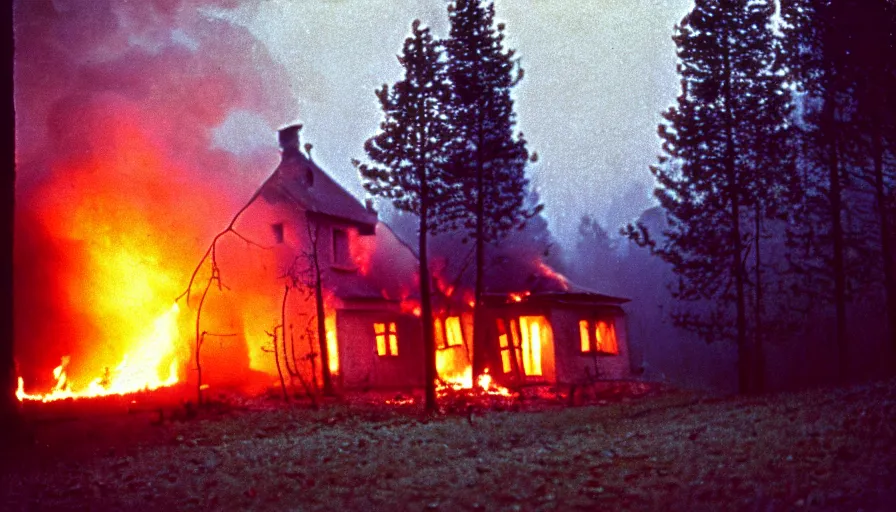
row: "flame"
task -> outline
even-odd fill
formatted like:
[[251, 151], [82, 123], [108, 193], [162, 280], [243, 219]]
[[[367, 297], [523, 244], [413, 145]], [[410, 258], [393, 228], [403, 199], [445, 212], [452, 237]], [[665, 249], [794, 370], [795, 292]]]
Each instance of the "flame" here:
[[452, 390], [456, 391], [464, 389], [469, 389], [484, 393], [489, 395], [511, 397], [511, 392], [506, 388], [498, 385], [494, 383], [487, 367], [483, 374], [478, 377], [476, 387], [473, 386], [472, 367], [468, 365], [461, 374], [441, 378], [442, 382], [437, 385], [437, 393], [441, 396], [443, 396]]
[[[177, 317], [180, 309], [176, 303], [170, 309], [155, 320], [151, 328], [135, 343], [136, 349], [126, 354], [114, 370], [105, 369], [104, 374], [79, 389], [68, 378], [66, 368], [71, 360], [70, 356], [63, 356], [61, 364], [53, 370], [53, 375], [57, 382], [52, 392], [44, 394], [29, 394], [24, 392], [24, 382], [20, 376], [17, 396], [20, 401], [31, 400], [46, 402], [70, 398], [78, 398], [120, 395], [172, 386], [179, 381], [177, 372], [178, 362], [175, 356], [177, 336]], [[160, 376], [159, 369], [167, 362], [167, 377]]]
[[531, 291], [525, 291], [521, 293], [510, 293], [509, 296], [510, 301], [518, 303], [521, 302], [527, 297], [531, 295]]
[[556, 281], [560, 286], [562, 290], [567, 291], [569, 290], [569, 283], [567, 278], [556, 271], [539, 259], [536, 264], [539, 270], [546, 276]]
[[336, 322], [335, 316], [331, 314], [325, 317], [326, 338], [328, 357], [328, 365], [330, 372], [334, 375], [339, 373], [339, 361]]

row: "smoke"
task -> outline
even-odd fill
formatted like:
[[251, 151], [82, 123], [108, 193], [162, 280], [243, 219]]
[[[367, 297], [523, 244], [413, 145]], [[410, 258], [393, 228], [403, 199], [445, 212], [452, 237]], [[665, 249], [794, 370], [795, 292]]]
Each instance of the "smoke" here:
[[[246, 29], [232, 24], [214, 13], [236, 7], [235, 2], [162, 0], [135, 2], [55, 0], [18, 0], [14, 6], [17, 169], [16, 282], [16, 347], [20, 372], [27, 381], [39, 383], [65, 354], [73, 354], [70, 375], [96, 371], [97, 364], [112, 365], [155, 316], [171, 307], [209, 241], [276, 165], [275, 127], [296, 117], [292, 93], [282, 68]], [[268, 126], [269, 146], [256, 136], [241, 140], [239, 133], [245, 125], [253, 125], [255, 135]]]

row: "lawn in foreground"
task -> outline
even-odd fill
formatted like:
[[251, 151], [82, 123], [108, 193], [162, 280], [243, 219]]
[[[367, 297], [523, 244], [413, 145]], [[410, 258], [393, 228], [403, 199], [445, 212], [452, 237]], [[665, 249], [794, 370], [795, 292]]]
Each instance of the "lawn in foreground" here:
[[748, 398], [714, 399], [673, 391], [627, 403], [553, 409], [537, 412], [483, 411], [471, 417], [453, 414], [425, 421], [413, 407], [328, 405], [316, 411], [293, 406], [261, 411], [232, 410], [196, 419], [151, 425], [148, 417], [94, 418], [40, 426], [34, 446], [3, 474], [0, 498], [4, 510], [89, 508], [95, 510], [641, 510], [891, 510], [896, 501], [896, 380], [859, 386]]

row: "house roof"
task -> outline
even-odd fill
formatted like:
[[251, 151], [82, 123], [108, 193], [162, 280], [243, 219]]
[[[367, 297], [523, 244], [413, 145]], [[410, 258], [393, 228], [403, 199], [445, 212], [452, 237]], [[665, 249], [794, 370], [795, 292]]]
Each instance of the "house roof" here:
[[310, 159], [295, 149], [294, 151], [284, 150], [281, 162], [263, 187], [261, 196], [269, 202], [287, 201], [296, 204], [307, 211], [341, 220], [358, 226], [363, 234], [373, 234], [378, 214], [366, 208], [352, 195], [336, 182]]

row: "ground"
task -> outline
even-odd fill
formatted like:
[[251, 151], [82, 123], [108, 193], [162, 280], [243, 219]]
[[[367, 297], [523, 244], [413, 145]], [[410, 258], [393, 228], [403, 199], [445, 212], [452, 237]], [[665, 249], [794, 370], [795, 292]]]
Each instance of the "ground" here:
[[354, 398], [328, 403], [315, 410], [302, 403], [285, 406], [260, 399], [219, 405], [190, 418], [149, 411], [124, 414], [115, 408], [90, 414], [30, 411], [34, 429], [33, 444], [25, 443], [8, 459], [0, 487], [3, 510], [79, 509], [110, 510], [711, 510], [893, 510], [896, 493], [896, 379], [844, 388], [739, 398], [718, 398], [655, 387], [612, 400], [581, 393], [576, 405], [546, 398], [492, 399], [490, 403], [452, 399], [443, 415], [429, 419], [402, 397]]

